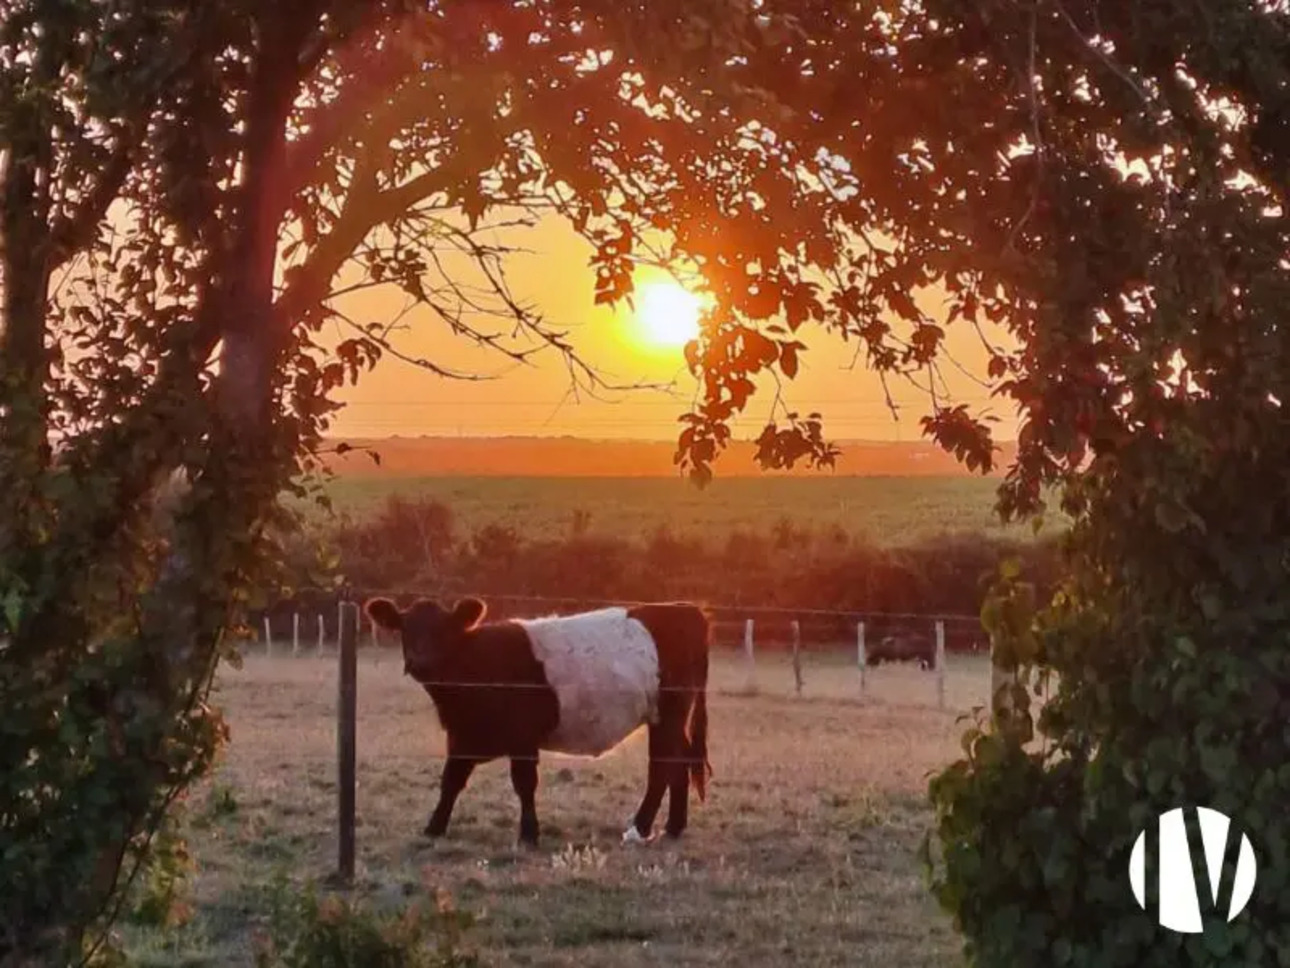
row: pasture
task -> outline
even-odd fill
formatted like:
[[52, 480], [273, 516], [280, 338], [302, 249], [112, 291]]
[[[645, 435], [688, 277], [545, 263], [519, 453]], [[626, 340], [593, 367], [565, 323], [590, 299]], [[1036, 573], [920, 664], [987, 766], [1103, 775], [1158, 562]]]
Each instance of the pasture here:
[[800, 529], [823, 533], [838, 529], [855, 540], [881, 546], [909, 545], [950, 531], [1031, 540], [1029, 527], [1000, 525], [992, 510], [998, 479], [963, 476], [930, 477], [832, 476], [812, 477], [719, 477], [702, 491], [681, 478], [471, 477], [335, 478], [327, 487], [335, 511], [361, 519], [372, 515], [394, 493], [410, 499], [435, 499], [451, 507], [459, 533], [466, 534], [489, 524], [510, 525], [531, 541], [568, 536], [576, 515], [584, 514], [588, 533], [636, 540], [665, 527], [678, 534], [724, 542], [737, 529], [761, 534], [783, 519]]
[[[759, 656], [756, 693], [750, 693], [740, 655], [714, 653], [710, 691], [710, 752], [714, 772], [707, 804], [692, 803], [690, 829], [680, 842], [623, 847], [618, 840], [644, 789], [644, 734], [599, 761], [544, 756], [538, 798], [543, 841], [535, 853], [515, 847], [518, 808], [503, 761], [479, 769], [461, 797], [446, 839], [432, 844], [419, 834], [435, 798], [443, 739], [427, 696], [404, 676], [396, 651], [362, 649], [358, 663], [358, 890], [378, 906], [444, 886], [460, 907], [483, 916], [473, 935], [490, 966], [786, 965], [939, 968], [961, 965], [951, 927], [925, 892], [915, 853], [932, 816], [925, 804], [926, 776], [959, 755], [957, 713], [985, 700], [989, 660], [980, 656], [950, 656], [947, 668], [947, 711], [936, 710], [933, 675], [906, 666], [870, 669], [866, 700], [857, 700], [857, 670], [842, 657], [809, 656], [804, 694], [798, 697], [787, 657]], [[129, 940], [139, 963], [249, 966], [269, 884], [280, 871], [295, 880], [325, 878], [336, 864], [336, 656], [267, 657], [256, 652], [239, 669], [223, 666], [212, 698], [230, 721], [231, 737], [223, 763], [191, 796], [189, 837], [197, 869], [191, 887], [195, 919], [171, 935], [134, 932]]]

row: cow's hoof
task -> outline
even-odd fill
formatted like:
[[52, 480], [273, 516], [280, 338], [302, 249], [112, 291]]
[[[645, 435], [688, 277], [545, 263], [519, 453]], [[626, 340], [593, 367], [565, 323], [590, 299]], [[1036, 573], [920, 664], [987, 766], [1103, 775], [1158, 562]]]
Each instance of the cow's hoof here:
[[622, 835], [622, 842], [625, 844], [634, 844], [649, 843], [652, 838], [642, 835], [637, 829], [632, 823]]
[[443, 837], [446, 832], [446, 828], [430, 823], [425, 826], [422, 831], [423, 835], [431, 839], [438, 839]]

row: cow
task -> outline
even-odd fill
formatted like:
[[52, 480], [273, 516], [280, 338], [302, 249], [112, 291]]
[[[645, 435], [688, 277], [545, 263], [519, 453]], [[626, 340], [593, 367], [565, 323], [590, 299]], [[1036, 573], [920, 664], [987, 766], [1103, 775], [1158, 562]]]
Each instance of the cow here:
[[935, 646], [927, 637], [916, 634], [897, 634], [883, 637], [878, 644], [867, 651], [866, 661], [868, 665], [878, 665], [885, 661], [892, 662], [915, 661], [921, 669], [931, 670], [935, 665]]
[[434, 839], [445, 835], [454, 805], [476, 766], [500, 758], [509, 758], [512, 784], [520, 803], [519, 843], [535, 848], [540, 828], [535, 805], [540, 751], [593, 758], [609, 753], [644, 726], [648, 728], [648, 771], [645, 795], [622, 837], [625, 843], [648, 841], [665, 792], [669, 800], [665, 833], [677, 839], [687, 826], [689, 787], [692, 781], [700, 801], [706, 801], [706, 782], [712, 771], [708, 761], [706, 696], [711, 623], [702, 608], [688, 603], [660, 603], [600, 609], [576, 614], [483, 623], [488, 607], [478, 598], [463, 598], [450, 609], [423, 598], [401, 610], [386, 597], [367, 601], [364, 609], [376, 625], [401, 635], [405, 674], [421, 685], [430, 696], [447, 737], [447, 755], [441, 775], [439, 798], [423, 832]]

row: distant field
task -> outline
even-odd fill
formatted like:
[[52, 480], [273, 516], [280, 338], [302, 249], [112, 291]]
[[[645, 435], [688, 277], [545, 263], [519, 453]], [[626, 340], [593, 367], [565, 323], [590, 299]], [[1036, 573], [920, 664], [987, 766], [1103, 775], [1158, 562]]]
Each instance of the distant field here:
[[725, 537], [735, 528], [765, 533], [783, 517], [797, 526], [822, 532], [838, 527], [854, 538], [886, 546], [904, 545], [947, 532], [974, 532], [1027, 539], [1032, 534], [1027, 526], [1001, 527], [991, 510], [999, 480], [968, 477], [938, 477], [822, 476], [814, 478], [765, 477], [719, 478], [703, 492], [681, 479], [588, 477], [417, 477], [381, 478], [338, 477], [329, 488], [335, 509], [361, 518], [373, 514], [390, 494], [438, 499], [452, 508], [461, 535], [492, 522], [512, 526], [529, 538], [567, 536], [577, 511], [588, 513], [590, 532], [630, 538], [648, 535], [665, 525], [677, 533]]

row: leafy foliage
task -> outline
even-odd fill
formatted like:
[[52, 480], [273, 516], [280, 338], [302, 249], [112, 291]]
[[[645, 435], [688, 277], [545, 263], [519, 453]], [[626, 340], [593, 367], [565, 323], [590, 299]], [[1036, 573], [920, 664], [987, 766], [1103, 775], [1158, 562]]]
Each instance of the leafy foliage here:
[[159, 828], [150, 851], [136, 881], [135, 899], [129, 914], [133, 923], [164, 929], [182, 926], [192, 917], [192, 909], [184, 895], [187, 878], [193, 867], [186, 842], [179, 832], [183, 818], [183, 811], [172, 806]]
[[418, 902], [397, 913], [382, 914], [371, 912], [359, 903], [332, 893], [320, 898], [312, 883], [297, 891], [281, 879], [272, 893], [269, 930], [258, 942], [255, 958], [256, 968], [427, 968], [476, 968], [483, 963], [464, 947], [464, 937], [474, 922], [466, 913], [457, 911], [444, 893], [438, 895], [433, 910]]
[[[1262, 965], [1287, 963], [1286, 814], [1290, 775], [1284, 768], [1290, 673], [1290, 619], [1284, 592], [1290, 558], [1286, 400], [1287, 350], [1282, 308], [1286, 291], [1285, 142], [1272, 133], [1283, 110], [1290, 23], [1283, 5], [1197, 6], [1143, 2], [1031, 6], [928, 4], [928, 17], [942, 18], [941, 42], [981, 54], [976, 67], [994, 101], [992, 130], [1028, 144], [1012, 161], [1024, 217], [1011, 223], [1005, 255], [990, 271], [1017, 295], [1010, 312], [1023, 349], [997, 370], [1026, 416], [1010, 493], [1025, 499], [1028, 474], [1064, 481], [1063, 506], [1075, 521], [1065, 548], [1066, 578], [1050, 601], [1041, 601], [1015, 571], [1004, 575], [983, 612], [1001, 662], [1018, 675], [996, 695], [990, 717], [965, 735], [965, 757], [935, 778], [930, 791], [939, 816], [934, 889], [962, 932], [972, 965]], [[1257, 847], [1260, 880], [1248, 910], [1231, 924], [1220, 906], [1199, 936], [1166, 933], [1136, 907], [1127, 879], [1130, 845], [1166, 809], [1200, 804], [1225, 812]], [[1047, 673], [1058, 676], [1059, 689], [1036, 722], [1025, 688]], [[958, 139], [957, 119], [942, 136]], [[990, 209], [976, 203], [977, 225]]]

